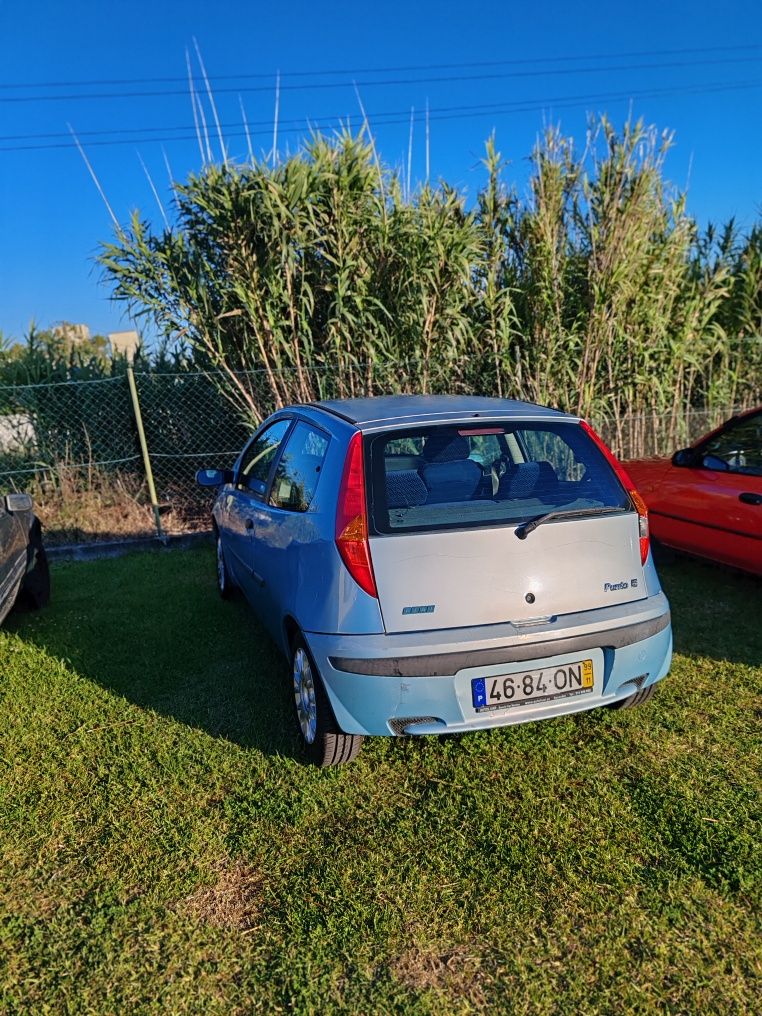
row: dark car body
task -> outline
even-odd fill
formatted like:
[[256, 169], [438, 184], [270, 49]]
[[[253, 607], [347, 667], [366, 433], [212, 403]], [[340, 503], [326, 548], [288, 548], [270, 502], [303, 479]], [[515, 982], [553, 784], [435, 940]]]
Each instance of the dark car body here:
[[47, 560], [42, 542], [41, 525], [34, 513], [31, 498], [25, 494], [8, 494], [0, 497], [0, 624], [21, 597], [32, 607], [41, 607], [49, 601], [50, 587]]
[[735, 416], [688, 448], [676, 452], [671, 458], [656, 458], [626, 462], [626, 468], [648, 506], [652, 535], [665, 546], [762, 576], [762, 406]]

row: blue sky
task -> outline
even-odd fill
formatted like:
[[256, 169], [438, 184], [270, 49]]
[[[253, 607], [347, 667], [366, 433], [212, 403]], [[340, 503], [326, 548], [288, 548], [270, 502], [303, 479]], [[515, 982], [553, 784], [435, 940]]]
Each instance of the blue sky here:
[[[100, 240], [111, 237], [111, 220], [75, 147], [25, 148], [21, 146], [70, 145], [67, 122], [77, 131], [119, 219], [135, 208], [156, 221], [159, 213], [138, 156], [144, 160], [163, 200], [169, 195], [162, 145], [145, 139], [160, 137], [175, 179], [200, 166], [186, 75], [185, 50], [198, 41], [234, 157], [247, 154], [238, 96], [243, 100], [257, 153], [270, 147], [276, 69], [282, 71], [280, 151], [295, 147], [307, 121], [358, 115], [355, 79], [385, 161], [403, 165], [407, 158], [409, 109], [431, 107], [430, 172], [474, 194], [484, 178], [479, 164], [485, 139], [494, 127], [501, 152], [512, 163], [507, 175], [523, 189], [527, 176], [527, 156], [544, 123], [559, 120], [564, 131], [583, 143], [586, 111], [606, 111], [619, 123], [630, 107], [650, 123], [676, 130], [676, 145], [668, 160], [668, 176], [680, 186], [688, 185], [689, 209], [702, 223], [736, 217], [746, 225], [762, 212], [762, 6], [752, 0], [674, 2], [521, 4], [506, 2], [342, 3], [166, 2], [81, 0], [19, 4], [1, 0], [0, 22], [3, 56], [0, 83], [0, 332], [19, 337], [32, 317], [43, 327], [62, 319], [85, 323], [100, 333], [128, 326], [120, 307], [111, 303], [92, 260]], [[424, 128], [415, 124], [413, 178], [425, 173]], [[312, 76], [292, 76], [305, 71], [334, 72]], [[87, 84], [128, 79], [133, 83]]]

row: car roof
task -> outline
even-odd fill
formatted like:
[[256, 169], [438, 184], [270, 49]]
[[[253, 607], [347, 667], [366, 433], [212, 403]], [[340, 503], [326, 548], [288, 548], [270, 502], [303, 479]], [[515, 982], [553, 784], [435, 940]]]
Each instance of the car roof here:
[[575, 418], [553, 409], [522, 401], [489, 397], [462, 395], [394, 395], [347, 399], [325, 400], [310, 404], [313, 408], [323, 410], [348, 422], [361, 429], [371, 429], [380, 425], [443, 422], [471, 417], [503, 418], [510, 417], [523, 418], [532, 417]]

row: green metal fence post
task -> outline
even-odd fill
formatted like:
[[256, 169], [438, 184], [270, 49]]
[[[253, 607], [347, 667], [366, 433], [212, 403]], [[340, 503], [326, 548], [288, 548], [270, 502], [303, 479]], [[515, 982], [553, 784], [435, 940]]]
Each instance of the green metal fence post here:
[[133, 367], [131, 363], [127, 365], [127, 375], [134, 414], [137, 427], [145, 472], [158, 536], [164, 542], [166, 538], [163, 532], [150, 458], [147, 445]]

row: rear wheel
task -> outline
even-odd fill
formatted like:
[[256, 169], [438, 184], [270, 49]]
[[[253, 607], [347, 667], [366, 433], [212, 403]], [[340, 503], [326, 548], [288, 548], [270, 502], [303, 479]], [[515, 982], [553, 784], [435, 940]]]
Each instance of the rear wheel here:
[[319, 767], [327, 767], [346, 763], [354, 759], [359, 752], [363, 741], [363, 736], [343, 733], [337, 724], [318, 671], [301, 636], [295, 636], [292, 646], [292, 677], [294, 709], [298, 728], [304, 750], [309, 760]]
[[632, 708], [646, 703], [654, 697], [656, 689], [656, 685], [652, 685], [639, 690], [625, 699], [612, 703], [611, 708], [616, 709], [623, 709]]

